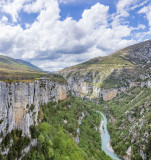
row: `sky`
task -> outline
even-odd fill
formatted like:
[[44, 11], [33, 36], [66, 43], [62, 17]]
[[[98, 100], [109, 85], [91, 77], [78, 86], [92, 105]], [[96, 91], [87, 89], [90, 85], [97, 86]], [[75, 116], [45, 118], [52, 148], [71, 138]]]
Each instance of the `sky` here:
[[60, 70], [67, 67], [81, 63], [95, 57], [108, 55], [121, 48], [146, 40], [151, 39], [151, 0], [0, 0], [0, 54], [3, 55], [18, 59], [22, 59], [31, 63], [45, 70], [52, 72]]

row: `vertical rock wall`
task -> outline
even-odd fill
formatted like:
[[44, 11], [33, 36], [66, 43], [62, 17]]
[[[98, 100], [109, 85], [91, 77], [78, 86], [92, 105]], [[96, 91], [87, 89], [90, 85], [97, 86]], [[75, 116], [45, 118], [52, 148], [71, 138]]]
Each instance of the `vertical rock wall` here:
[[12, 130], [16, 129], [20, 129], [24, 132], [22, 133], [25, 134], [30, 135], [29, 131], [29, 127], [32, 125], [37, 124], [38, 113], [40, 109], [40, 104], [45, 104], [51, 101], [55, 101], [62, 100], [66, 99], [67, 95], [67, 85], [63, 84], [60, 84], [56, 82], [52, 82], [51, 80], [47, 79], [41, 79], [32, 82], [26, 83], [21, 82], [17, 83], [17, 82], [10, 83], [0, 82], [0, 134], [2, 131], [4, 135], [5, 135]]

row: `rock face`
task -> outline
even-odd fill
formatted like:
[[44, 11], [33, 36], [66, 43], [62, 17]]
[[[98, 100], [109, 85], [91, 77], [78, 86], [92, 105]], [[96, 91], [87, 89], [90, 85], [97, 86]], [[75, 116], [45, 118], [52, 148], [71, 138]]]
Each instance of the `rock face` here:
[[[68, 83], [68, 86], [69, 88], [75, 96], [82, 97], [82, 98], [84, 97], [90, 99], [98, 98], [103, 100], [105, 101], [109, 101], [116, 97], [117, 95], [122, 93], [123, 92], [124, 92], [130, 88], [135, 87], [139, 87], [143, 88], [144, 87], [151, 88], [151, 80], [144, 81], [141, 77], [142, 75], [140, 76], [141, 82], [138, 81], [138, 82], [129, 81], [127, 87], [123, 86], [123, 87], [116, 88], [104, 89], [100, 87], [95, 86], [93, 83], [93, 85], [90, 83], [86, 83], [88, 82], [84, 80], [87, 78], [88, 80], [88, 77], [72, 77], [68, 79], [65, 77]], [[149, 80], [150, 79], [150, 75], [148, 75]], [[93, 77], [94, 79], [96, 78], [94, 77]]]
[[54, 82], [48, 79], [42, 79], [27, 83], [19, 82], [20, 83], [15, 82], [8, 84], [4, 82], [0, 81], [0, 134], [2, 131], [4, 135], [5, 135], [15, 129], [19, 129], [23, 131], [23, 135], [27, 135], [30, 136], [29, 128], [30, 126], [38, 123], [37, 118], [38, 120], [38, 113], [40, 109], [40, 105], [42, 104], [42, 105], [47, 103], [51, 101], [55, 101], [58, 102], [58, 100], [62, 100], [66, 99], [67, 95], [67, 85], [65, 84], [60, 84], [56, 82]]
[[144, 42], [133, 45], [123, 49], [116, 52], [116, 54], [121, 54], [126, 55], [126, 57], [133, 60], [133, 62], [141, 64], [144, 64], [150, 60], [151, 60], [151, 40], [147, 40], [149, 41], [144, 41]]
[[76, 143], [79, 144], [80, 128], [79, 127], [82, 123], [83, 118], [87, 115], [83, 112], [82, 111], [82, 115], [79, 117], [78, 122], [77, 134], [78, 135], [74, 138]]
[[114, 89], [108, 92], [103, 95], [103, 99], [104, 101], [108, 101], [112, 99], [117, 96], [118, 90], [116, 89]]
[[130, 86], [130, 88], [132, 87], [136, 85], [137, 84], [133, 84], [133, 86], [130, 82], [131, 85], [128, 87], [113, 88], [109, 89], [104, 89], [100, 87], [94, 86], [84, 81], [85, 77], [83, 79], [83, 77], [79, 79], [74, 77], [69, 78], [71, 79], [67, 79], [69, 88], [75, 96], [81, 97], [85, 97], [89, 99], [91, 99], [98, 98], [103, 100], [106, 101], [112, 100], [114, 98], [119, 94], [122, 92], [126, 91]]

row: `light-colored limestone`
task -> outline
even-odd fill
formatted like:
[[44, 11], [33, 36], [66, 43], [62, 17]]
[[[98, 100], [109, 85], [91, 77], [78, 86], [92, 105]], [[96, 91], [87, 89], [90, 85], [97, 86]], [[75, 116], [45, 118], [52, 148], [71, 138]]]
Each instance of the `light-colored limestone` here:
[[[16, 129], [20, 129], [23, 131], [23, 135], [26, 135], [25, 134], [30, 136], [29, 127], [32, 125], [37, 124], [38, 113], [40, 109], [40, 104], [45, 104], [51, 101], [55, 101], [58, 102], [58, 100], [62, 100], [66, 99], [67, 95], [67, 85], [63, 84], [59, 84], [48, 79], [41, 79], [31, 82], [27, 83], [19, 82], [20, 83], [13, 82], [10, 84], [5, 84], [7, 83], [1, 81], [0, 84], [0, 120], [4, 120], [3, 121], [0, 125], [0, 134], [2, 131], [5, 135], [12, 130]], [[31, 105], [34, 105], [33, 109], [32, 110]]]

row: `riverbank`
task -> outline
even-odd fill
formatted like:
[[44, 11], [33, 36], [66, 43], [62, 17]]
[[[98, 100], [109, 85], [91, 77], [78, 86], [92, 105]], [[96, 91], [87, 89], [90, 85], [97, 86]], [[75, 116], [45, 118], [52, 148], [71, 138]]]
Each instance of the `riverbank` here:
[[102, 144], [102, 150], [109, 156], [113, 159], [117, 160], [121, 160], [122, 159], [118, 158], [113, 149], [110, 143], [110, 137], [109, 133], [107, 129], [107, 119], [105, 115], [101, 112], [99, 112], [102, 116], [103, 119], [101, 120], [99, 129], [100, 131], [101, 138]]
[[[101, 136], [103, 134], [105, 134], [103, 127], [104, 129], [104, 120], [101, 120], [99, 131], [100, 129], [100, 132]], [[110, 143], [110, 140], [107, 144], [106, 149], [110, 152], [114, 154], [115, 154], [115, 153]]]

